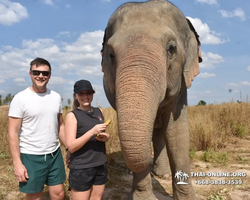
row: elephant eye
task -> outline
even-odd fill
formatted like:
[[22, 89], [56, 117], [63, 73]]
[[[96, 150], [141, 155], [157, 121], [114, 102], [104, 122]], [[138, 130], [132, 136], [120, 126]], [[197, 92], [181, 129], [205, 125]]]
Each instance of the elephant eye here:
[[109, 53], [109, 57], [112, 59], [114, 59], [114, 55], [111, 53]]
[[110, 61], [112, 65], [115, 63], [115, 57], [113, 53], [109, 53], [109, 55]]
[[167, 55], [169, 59], [172, 59], [175, 54], [176, 54], [177, 50], [177, 48], [175, 42], [171, 41], [167, 46]]

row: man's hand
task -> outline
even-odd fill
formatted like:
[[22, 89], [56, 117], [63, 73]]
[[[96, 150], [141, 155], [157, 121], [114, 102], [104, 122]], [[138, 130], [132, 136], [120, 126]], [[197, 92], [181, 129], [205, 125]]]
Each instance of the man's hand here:
[[27, 182], [29, 178], [27, 170], [23, 164], [21, 162], [20, 164], [14, 165], [14, 171], [16, 178], [19, 182]]
[[70, 155], [71, 155], [69, 151], [67, 151], [66, 154], [66, 164], [69, 169], [70, 163]]

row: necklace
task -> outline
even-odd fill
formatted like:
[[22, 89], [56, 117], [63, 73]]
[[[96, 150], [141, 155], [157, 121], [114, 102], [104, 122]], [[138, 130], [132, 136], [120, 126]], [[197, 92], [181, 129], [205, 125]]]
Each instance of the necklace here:
[[93, 108], [91, 106], [91, 110], [86, 110], [79, 107], [81, 106], [77, 107], [77, 109], [89, 112], [93, 112]]

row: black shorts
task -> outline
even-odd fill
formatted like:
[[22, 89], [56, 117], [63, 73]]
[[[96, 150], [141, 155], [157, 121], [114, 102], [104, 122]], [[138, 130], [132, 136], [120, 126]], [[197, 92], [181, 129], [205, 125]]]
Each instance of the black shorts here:
[[108, 180], [107, 177], [107, 165], [106, 163], [103, 165], [99, 166], [90, 168], [82, 169], [70, 169], [69, 178], [69, 191], [71, 188], [77, 191], [86, 191], [92, 188], [93, 185], [102, 185], [106, 184]]

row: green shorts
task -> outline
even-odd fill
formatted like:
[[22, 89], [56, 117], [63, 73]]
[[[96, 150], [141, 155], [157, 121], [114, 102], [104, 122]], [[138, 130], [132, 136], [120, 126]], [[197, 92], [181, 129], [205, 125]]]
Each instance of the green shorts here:
[[60, 147], [56, 150], [56, 151], [50, 154], [42, 155], [21, 154], [21, 160], [23, 164], [26, 168], [28, 173], [29, 178], [27, 182], [26, 183], [22, 182], [19, 182], [19, 190], [24, 193], [32, 193], [32, 194], [41, 192], [44, 188], [44, 184], [51, 186], [62, 184], [66, 179], [66, 175], [65, 170], [64, 163]]

